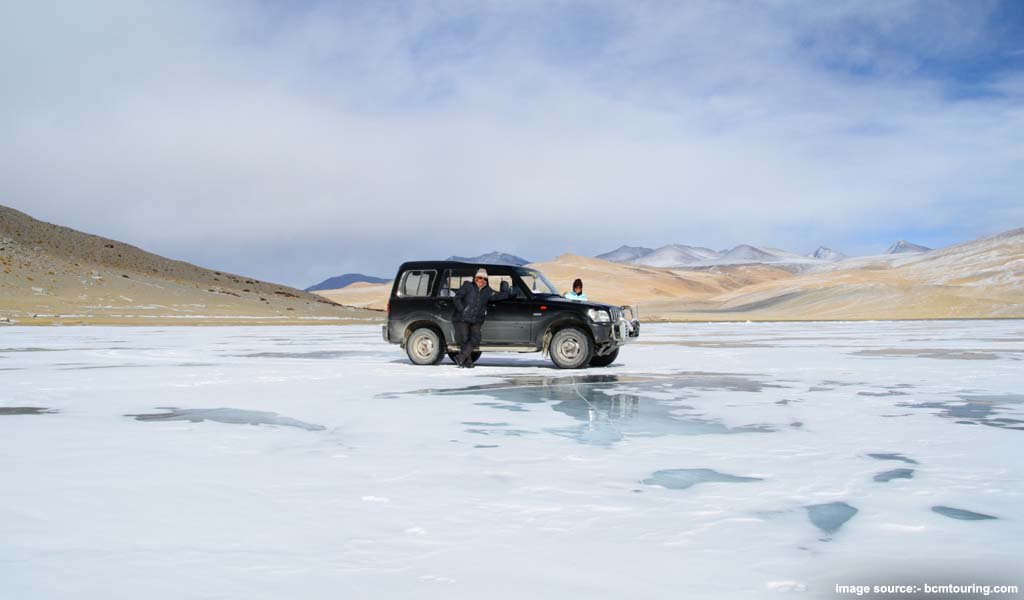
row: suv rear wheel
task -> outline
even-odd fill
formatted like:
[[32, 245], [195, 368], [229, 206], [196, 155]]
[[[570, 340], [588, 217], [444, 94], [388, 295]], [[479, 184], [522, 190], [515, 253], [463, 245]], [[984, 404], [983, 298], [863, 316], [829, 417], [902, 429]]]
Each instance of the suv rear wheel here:
[[604, 355], [598, 356], [597, 355], [593, 356], [589, 364], [593, 367], [605, 367], [611, 365], [616, 359], [620, 350], [617, 348], [609, 353]]
[[569, 327], [555, 333], [550, 342], [549, 353], [553, 362], [557, 367], [565, 369], [574, 369], [586, 366], [591, 360], [593, 353], [593, 345], [588, 335], [577, 327]]
[[431, 365], [439, 363], [445, 354], [445, 345], [438, 333], [432, 329], [426, 327], [422, 327], [412, 332], [406, 343], [406, 351], [409, 358], [414, 364], [423, 365]]

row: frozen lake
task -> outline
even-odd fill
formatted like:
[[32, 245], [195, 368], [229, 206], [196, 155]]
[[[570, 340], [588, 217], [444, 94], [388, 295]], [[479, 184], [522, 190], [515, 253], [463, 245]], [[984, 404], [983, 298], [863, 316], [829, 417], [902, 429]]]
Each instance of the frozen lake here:
[[553, 598], [832, 597], [833, 586], [893, 581], [1019, 583], [1024, 538], [1024, 322], [1020, 321], [645, 325], [640, 343], [625, 348], [611, 368], [559, 371], [537, 354], [490, 354], [473, 370], [413, 366], [399, 348], [382, 343], [379, 327], [0, 328], [0, 598]]

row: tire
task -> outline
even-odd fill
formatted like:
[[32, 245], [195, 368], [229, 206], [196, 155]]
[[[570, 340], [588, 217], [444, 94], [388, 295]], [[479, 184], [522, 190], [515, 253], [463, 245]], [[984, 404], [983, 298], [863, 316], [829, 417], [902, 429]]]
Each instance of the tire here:
[[406, 351], [409, 358], [416, 365], [431, 365], [438, 364], [443, 358], [445, 354], [445, 345], [440, 336], [436, 331], [427, 327], [421, 327], [412, 332], [406, 343]]
[[617, 348], [608, 354], [600, 356], [594, 355], [588, 365], [592, 367], [605, 367], [611, 365], [616, 359], [620, 350]]
[[[482, 355], [482, 351], [475, 351], [471, 353], [470, 358], [473, 363], [477, 362]], [[456, 359], [458, 353], [453, 351], [448, 351], [447, 354], [451, 361], [454, 363]]]
[[575, 327], [569, 327], [556, 332], [552, 338], [548, 348], [552, 361], [558, 368], [567, 369], [575, 369], [587, 366], [593, 355], [593, 345], [588, 335], [580, 329]]

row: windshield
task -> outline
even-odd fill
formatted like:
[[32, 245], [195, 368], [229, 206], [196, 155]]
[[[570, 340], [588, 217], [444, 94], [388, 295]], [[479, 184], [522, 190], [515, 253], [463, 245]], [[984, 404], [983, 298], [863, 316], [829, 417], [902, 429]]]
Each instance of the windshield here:
[[517, 273], [534, 295], [559, 295], [555, 287], [541, 272], [531, 269], [522, 268], [517, 270]]

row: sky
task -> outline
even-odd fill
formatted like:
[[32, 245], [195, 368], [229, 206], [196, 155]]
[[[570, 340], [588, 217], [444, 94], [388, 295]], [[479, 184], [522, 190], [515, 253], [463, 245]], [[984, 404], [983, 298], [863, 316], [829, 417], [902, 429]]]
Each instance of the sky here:
[[745, 243], [807, 253], [821, 244], [853, 255], [882, 253], [897, 238], [936, 247], [1024, 226], [1024, 2], [909, 0], [612, 2], [511, 1], [373, 2], [172, 1], [0, 2], [0, 203], [44, 220], [130, 243], [165, 256], [303, 288], [347, 271], [390, 277], [401, 261], [504, 251], [540, 261], [568, 252], [592, 256], [625, 244], [651, 247], [679, 243], [722, 249]]

